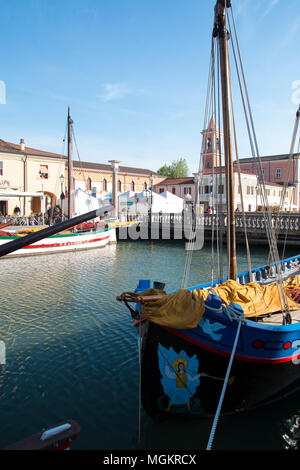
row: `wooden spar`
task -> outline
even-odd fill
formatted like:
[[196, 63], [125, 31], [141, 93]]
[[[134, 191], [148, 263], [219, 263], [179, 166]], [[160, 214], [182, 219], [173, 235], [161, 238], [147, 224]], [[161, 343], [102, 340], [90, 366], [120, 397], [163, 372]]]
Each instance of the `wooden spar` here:
[[215, 17], [214, 36], [218, 36], [219, 46], [220, 68], [221, 78], [222, 100], [223, 123], [224, 133], [225, 174], [226, 182], [227, 204], [227, 246], [228, 268], [228, 277], [235, 280], [237, 275], [236, 256], [235, 212], [234, 211], [234, 188], [233, 171], [232, 148], [230, 113], [230, 100], [229, 77], [229, 65], [228, 42], [229, 38], [226, 26], [226, 10], [230, 5], [229, 0], [218, 0], [215, 7]]
[[73, 181], [72, 160], [72, 142], [73, 126], [73, 122], [70, 116], [70, 107], [68, 107], [68, 218], [71, 219], [72, 217], [72, 197]]
[[4, 228], [13, 224], [12, 222], [8, 222], [0, 225], [0, 229]]
[[138, 303], [142, 303], [146, 301], [150, 301], [159, 300], [166, 296], [165, 295], [161, 295], [143, 296], [139, 296], [133, 297], [129, 295], [127, 295], [121, 294], [121, 296], [117, 296], [116, 299], [118, 301], [122, 301], [126, 300], [128, 302]]
[[0, 257], [1, 257], [31, 244], [40, 240], [56, 234], [67, 229], [84, 222], [90, 220], [107, 212], [113, 209], [113, 205], [108, 205], [98, 209], [89, 212], [73, 218], [51, 226], [37, 232], [31, 233], [26, 236], [13, 240], [0, 246]]

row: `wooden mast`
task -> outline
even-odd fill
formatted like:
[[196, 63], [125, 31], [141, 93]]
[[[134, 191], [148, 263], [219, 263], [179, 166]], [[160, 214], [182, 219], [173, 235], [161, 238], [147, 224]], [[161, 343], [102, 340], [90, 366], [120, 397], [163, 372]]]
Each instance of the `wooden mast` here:
[[68, 219], [72, 218], [72, 197], [73, 181], [72, 160], [72, 146], [73, 122], [70, 116], [70, 107], [68, 107]]
[[229, 33], [227, 32], [226, 21], [227, 8], [230, 7], [230, 0], [218, 0], [215, 7], [215, 22], [213, 36], [218, 38], [219, 46], [220, 68], [222, 96], [222, 107], [224, 135], [225, 174], [226, 181], [227, 207], [227, 246], [228, 268], [228, 275], [229, 279], [236, 279], [237, 272], [236, 261], [236, 243], [235, 224], [234, 201], [234, 187], [233, 172], [232, 149], [231, 124], [230, 117], [230, 101], [229, 68], [229, 58], [228, 47]]

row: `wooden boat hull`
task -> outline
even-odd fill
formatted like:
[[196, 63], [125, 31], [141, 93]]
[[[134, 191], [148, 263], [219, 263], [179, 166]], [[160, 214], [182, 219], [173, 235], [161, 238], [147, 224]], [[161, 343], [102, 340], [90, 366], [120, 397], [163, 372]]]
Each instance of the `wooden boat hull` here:
[[31, 451], [42, 450], [69, 450], [73, 441], [79, 436], [81, 429], [78, 423], [72, 420], [68, 420], [46, 429], [39, 432], [13, 444], [4, 449], [10, 451], [27, 450]]
[[[53, 235], [20, 249], [6, 255], [10, 257], [35, 255], [42, 254], [54, 253], [90, 249], [103, 247], [107, 245], [116, 243], [116, 229], [110, 227], [105, 230], [98, 230], [94, 231], [70, 233]], [[13, 236], [0, 236], [0, 246], [11, 241], [20, 238], [12, 235]]]
[[[207, 334], [210, 329], [200, 328], [189, 330], [175, 330], [163, 327], [147, 321], [142, 321], [142, 404], [148, 415], [154, 419], [162, 416], [179, 415], [202, 417], [214, 415], [219, 401], [229, 361], [232, 346], [237, 329], [237, 322], [233, 321], [231, 325], [221, 321], [225, 330], [220, 329], [214, 339]], [[297, 390], [300, 386], [300, 362], [299, 358], [300, 328], [298, 324], [264, 328], [254, 322], [248, 322], [242, 326], [236, 354], [231, 371], [222, 408], [222, 414], [230, 414], [245, 411], [269, 403]], [[215, 316], [204, 313], [203, 322], [208, 321], [211, 325], [216, 322]], [[181, 361], [184, 365], [185, 373], [180, 376], [178, 365]], [[222, 330], [222, 337], [217, 336]]]

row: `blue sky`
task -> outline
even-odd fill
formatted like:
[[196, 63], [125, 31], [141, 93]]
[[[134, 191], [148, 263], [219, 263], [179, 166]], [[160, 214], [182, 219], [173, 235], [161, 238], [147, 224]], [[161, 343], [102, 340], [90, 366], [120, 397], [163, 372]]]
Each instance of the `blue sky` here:
[[[12, 0], [1, 2], [0, 61], [0, 79], [6, 84], [6, 104], [0, 104], [0, 139], [18, 143], [24, 137], [25, 145], [59, 153], [63, 150], [67, 108], [70, 104], [81, 161], [106, 162], [111, 159], [119, 159], [125, 165], [157, 170], [160, 166], [182, 157], [187, 158], [190, 174], [197, 170], [201, 145], [201, 131], [203, 127], [213, 15], [214, 0]], [[261, 155], [288, 153], [290, 145], [297, 106], [296, 102], [300, 100], [300, 50], [299, 46], [300, 16], [299, 0], [232, 0]], [[240, 157], [251, 156], [243, 126], [239, 125]], [[236, 115], [240, 122], [240, 108], [236, 107]]]

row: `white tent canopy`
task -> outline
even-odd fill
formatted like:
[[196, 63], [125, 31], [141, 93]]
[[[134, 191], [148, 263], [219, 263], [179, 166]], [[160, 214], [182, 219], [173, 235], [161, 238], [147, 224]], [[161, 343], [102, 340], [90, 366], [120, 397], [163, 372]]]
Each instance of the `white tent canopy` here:
[[166, 213], [175, 213], [182, 212], [183, 208], [184, 200], [170, 193], [165, 196], [149, 190], [145, 190], [139, 193], [136, 193], [129, 191], [119, 195], [119, 213], [138, 214], [147, 214], [151, 207], [152, 213], [157, 213], [161, 212]]
[[120, 198], [126, 198], [131, 199], [129, 198], [135, 197], [136, 193], [130, 190], [129, 191], [122, 193], [117, 196]]
[[184, 200], [181, 198], [167, 191], [163, 191], [165, 192], [160, 193], [160, 196], [166, 199], [169, 213], [181, 213], [183, 209], [184, 204]]
[[[72, 211], [74, 215], [78, 216], [86, 213], [90, 211], [95, 210], [101, 207], [102, 205], [101, 201], [87, 193], [80, 188], [77, 188], [72, 195]], [[68, 200], [67, 198], [62, 201], [62, 208], [64, 213], [67, 213]]]

